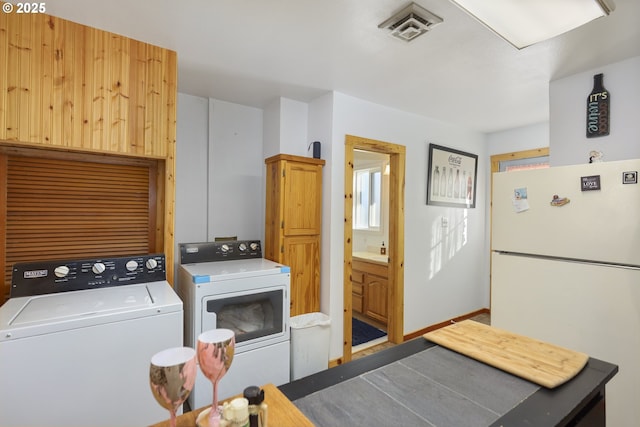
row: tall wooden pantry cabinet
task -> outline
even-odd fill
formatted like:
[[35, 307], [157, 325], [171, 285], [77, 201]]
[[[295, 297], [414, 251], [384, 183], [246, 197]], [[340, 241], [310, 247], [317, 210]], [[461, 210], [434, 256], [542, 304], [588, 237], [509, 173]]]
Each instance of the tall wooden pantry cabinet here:
[[322, 170], [325, 160], [284, 154], [278, 154], [265, 160], [267, 170], [266, 183], [266, 215], [264, 257], [291, 267], [291, 281], [290, 312], [291, 316], [312, 312], [318, 312], [320, 308], [320, 246], [322, 195]]

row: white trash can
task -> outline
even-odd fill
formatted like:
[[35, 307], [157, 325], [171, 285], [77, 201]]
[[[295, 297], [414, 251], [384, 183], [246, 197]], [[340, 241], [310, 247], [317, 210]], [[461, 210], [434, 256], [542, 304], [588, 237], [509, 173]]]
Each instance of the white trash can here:
[[292, 381], [326, 369], [328, 368], [330, 339], [330, 318], [323, 313], [317, 312], [313, 312], [291, 317], [290, 322], [291, 352], [291, 379]]

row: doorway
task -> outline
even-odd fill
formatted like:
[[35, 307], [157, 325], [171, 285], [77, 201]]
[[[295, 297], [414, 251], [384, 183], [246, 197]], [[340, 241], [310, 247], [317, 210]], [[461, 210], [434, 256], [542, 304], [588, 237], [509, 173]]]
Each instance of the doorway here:
[[400, 145], [348, 135], [345, 140], [345, 200], [344, 213], [345, 217], [344, 238], [344, 301], [343, 362], [351, 361], [352, 357], [352, 320], [354, 297], [353, 266], [354, 185], [355, 173], [354, 166], [356, 150], [384, 155], [388, 156], [388, 210], [387, 219], [388, 240], [385, 244], [387, 253], [385, 297], [387, 320], [387, 338], [390, 343], [403, 343], [404, 289], [404, 205], [405, 161], [405, 147]]
[[[354, 148], [354, 157], [352, 238], [352, 359], [363, 354], [380, 349], [379, 345], [387, 343], [388, 303], [388, 257], [387, 250], [388, 238], [389, 178], [390, 172], [389, 155]], [[376, 349], [368, 350], [377, 345]]]
[[545, 147], [541, 148], [495, 155], [491, 155], [491, 173], [500, 172], [519, 170], [530, 169], [545, 168], [549, 167], [549, 148]]

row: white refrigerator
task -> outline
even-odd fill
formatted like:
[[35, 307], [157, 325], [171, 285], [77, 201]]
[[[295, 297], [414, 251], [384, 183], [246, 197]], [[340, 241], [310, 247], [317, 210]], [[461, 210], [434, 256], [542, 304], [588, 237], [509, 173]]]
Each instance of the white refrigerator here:
[[491, 321], [494, 326], [567, 347], [618, 365], [620, 371], [607, 385], [607, 425], [619, 427], [636, 427], [640, 418], [640, 279], [640, 186], [637, 182], [640, 169], [640, 160], [625, 160], [525, 171], [497, 173], [493, 175], [492, 213]]

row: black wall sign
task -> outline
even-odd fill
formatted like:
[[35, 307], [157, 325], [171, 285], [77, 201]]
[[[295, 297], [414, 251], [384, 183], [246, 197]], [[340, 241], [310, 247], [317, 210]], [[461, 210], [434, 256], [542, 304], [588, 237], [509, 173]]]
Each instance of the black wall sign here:
[[600, 175], [594, 175], [596, 176], [591, 176], [581, 177], [581, 190], [584, 191], [601, 190]]
[[586, 137], [591, 138], [609, 135], [610, 117], [610, 93], [603, 87], [603, 74], [594, 75], [594, 84], [593, 89], [587, 99], [586, 124]]

